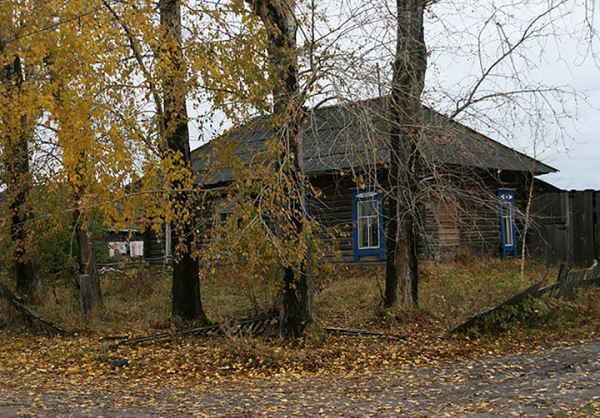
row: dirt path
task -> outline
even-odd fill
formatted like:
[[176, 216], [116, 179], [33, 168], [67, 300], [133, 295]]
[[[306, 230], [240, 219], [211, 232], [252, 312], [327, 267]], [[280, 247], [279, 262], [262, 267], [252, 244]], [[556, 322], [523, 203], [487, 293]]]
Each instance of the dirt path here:
[[289, 380], [267, 379], [243, 383], [233, 382], [214, 386], [209, 389], [194, 388], [182, 390], [168, 389], [158, 381], [129, 392], [125, 382], [116, 381], [113, 389], [102, 390], [92, 387], [42, 391], [34, 395], [26, 389], [0, 389], [0, 417], [27, 416], [109, 417], [140, 416], [231, 416], [242, 417], [265, 416], [434, 416], [455, 415], [478, 416], [541, 416], [556, 415], [562, 410], [572, 410], [600, 400], [600, 341], [516, 356], [511, 356], [459, 363], [442, 367], [422, 367], [390, 372], [380, 371], [348, 377], [313, 377]]

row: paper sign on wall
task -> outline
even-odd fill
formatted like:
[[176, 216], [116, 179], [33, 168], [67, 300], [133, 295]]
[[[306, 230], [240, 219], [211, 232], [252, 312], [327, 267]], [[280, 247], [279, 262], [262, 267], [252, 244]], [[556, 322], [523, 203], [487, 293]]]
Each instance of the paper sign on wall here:
[[144, 242], [142, 241], [132, 241], [130, 242], [129, 243], [129, 248], [130, 256], [133, 257], [143, 257], [144, 253]]
[[125, 242], [110, 242], [108, 243], [109, 249], [109, 255], [110, 257], [114, 257], [120, 255], [127, 255], [127, 243]]
[[143, 257], [144, 253], [144, 241], [132, 241], [128, 242], [122, 241], [117, 242], [108, 242], [109, 252], [109, 257], [122, 256], [128, 255], [131, 257]]

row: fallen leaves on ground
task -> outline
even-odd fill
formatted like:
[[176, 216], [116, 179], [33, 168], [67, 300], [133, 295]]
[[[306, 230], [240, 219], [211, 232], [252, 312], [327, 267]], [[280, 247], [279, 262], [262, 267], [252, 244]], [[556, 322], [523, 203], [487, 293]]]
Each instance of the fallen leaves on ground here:
[[[505, 389], [493, 387], [496, 380], [511, 385], [519, 379], [518, 396], [511, 396], [511, 402], [533, 408], [545, 395], [555, 369], [535, 371], [531, 378], [541, 379], [542, 384], [530, 383], [528, 375], [538, 362], [545, 361], [552, 365], [556, 359], [544, 360], [549, 353], [536, 358], [530, 354], [551, 346], [577, 347], [583, 343], [583, 336], [594, 339], [594, 335], [579, 335], [580, 340], [561, 338], [557, 335], [528, 332], [528, 338], [517, 330], [496, 338], [473, 340], [463, 338], [445, 339], [441, 329], [432, 325], [426, 329], [412, 325], [401, 330], [405, 334], [412, 330], [409, 339], [402, 341], [374, 338], [332, 336], [318, 346], [300, 342], [284, 344], [278, 339], [257, 339], [237, 340], [192, 338], [143, 344], [138, 346], [111, 348], [112, 343], [95, 336], [49, 337], [2, 334], [3, 346], [0, 352], [0, 395], [5, 405], [27, 401], [24, 407], [55, 414], [58, 408], [75, 408], [96, 415], [108, 411], [144, 416], [152, 415], [165, 408], [167, 416], [185, 415], [192, 411], [206, 411], [211, 416], [229, 408], [236, 412], [253, 411], [268, 415], [316, 415], [322, 405], [322, 415], [345, 415], [351, 402], [357, 415], [388, 415], [407, 414], [411, 407], [423, 407], [417, 403], [446, 391], [453, 391], [446, 404], [435, 407], [452, 415], [478, 413], [503, 407], [503, 399], [494, 393], [474, 403], [467, 399], [464, 404], [460, 402], [463, 391], [492, 391]], [[569, 375], [560, 377], [565, 387], [557, 387], [555, 391], [572, 390], [571, 377], [584, 372], [565, 364], [560, 367]], [[404, 398], [394, 398], [394, 386], [403, 389]], [[512, 357], [518, 353], [525, 353], [523, 360]], [[569, 351], [560, 358], [574, 358]]]
[[485, 339], [470, 339], [462, 337], [446, 338], [441, 326], [431, 325], [426, 328], [414, 324], [396, 331], [409, 336], [405, 341], [382, 338], [331, 336], [319, 344], [299, 342], [285, 343], [278, 339], [263, 339], [185, 338], [167, 341], [151, 342], [132, 347], [116, 346], [114, 341], [104, 341], [97, 336], [52, 337], [2, 334], [2, 349], [0, 353], [0, 384], [17, 385], [24, 384], [41, 386], [54, 383], [93, 382], [111, 381], [116, 378], [125, 379], [135, 385], [150, 379], [157, 379], [175, 385], [187, 386], [218, 381], [234, 376], [239, 379], [259, 377], [295, 377], [309, 375], [365, 375], [383, 368], [389, 373], [411, 366], [432, 366], [469, 359], [523, 352], [592, 337], [594, 334], [562, 336], [532, 331], [519, 331]]

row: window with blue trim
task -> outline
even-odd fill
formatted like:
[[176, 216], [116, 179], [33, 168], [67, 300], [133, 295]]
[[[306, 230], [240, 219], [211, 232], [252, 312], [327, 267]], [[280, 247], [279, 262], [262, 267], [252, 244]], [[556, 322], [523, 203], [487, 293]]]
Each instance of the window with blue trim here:
[[383, 204], [381, 194], [376, 191], [372, 188], [367, 189], [353, 189], [353, 199], [352, 203], [353, 221], [354, 226], [353, 231], [353, 247], [355, 260], [357, 260], [362, 256], [376, 255], [381, 259], [385, 258], [384, 247], [384, 237]]
[[498, 192], [499, 199], [500, 217], [501, 246], [502, 254], [503, 256], [518, 255], [518, 244], [517, 231], [515, 219], [515, 189], [499, 189]]

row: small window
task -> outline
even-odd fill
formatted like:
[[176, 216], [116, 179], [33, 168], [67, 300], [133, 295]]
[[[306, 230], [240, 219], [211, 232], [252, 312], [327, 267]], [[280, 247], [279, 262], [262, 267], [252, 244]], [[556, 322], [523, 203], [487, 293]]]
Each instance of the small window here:
[[218, 214], [218, 221], [219, 225], [225, 225], [227, 222], [232, 213], [233, 212], [225, 211], [219, 211]]
[[379, 201], [374, 199], [357, 201], [358, 209], [357, 219], [358, 229], [358, 243], [359, 249], [366, 249], [379, 248], [380, 244], [379, 229], [380, 229], [379, 220]]
[[220, 226], [224, 226], [232, 215], [234, 211], [234, 203], [230, 202], [223, 201], [218, 204], [215, 211], [214, 220], [214, 227]]
[[385, 258], [384, 247], [383, 204], [381, 194], [372, 189], [353, 189], [353, 220], [354, 224], [353, 231], [353, 238], [354, 258], [358, 261], [361, 256], [377, 256], [381, 259]]

